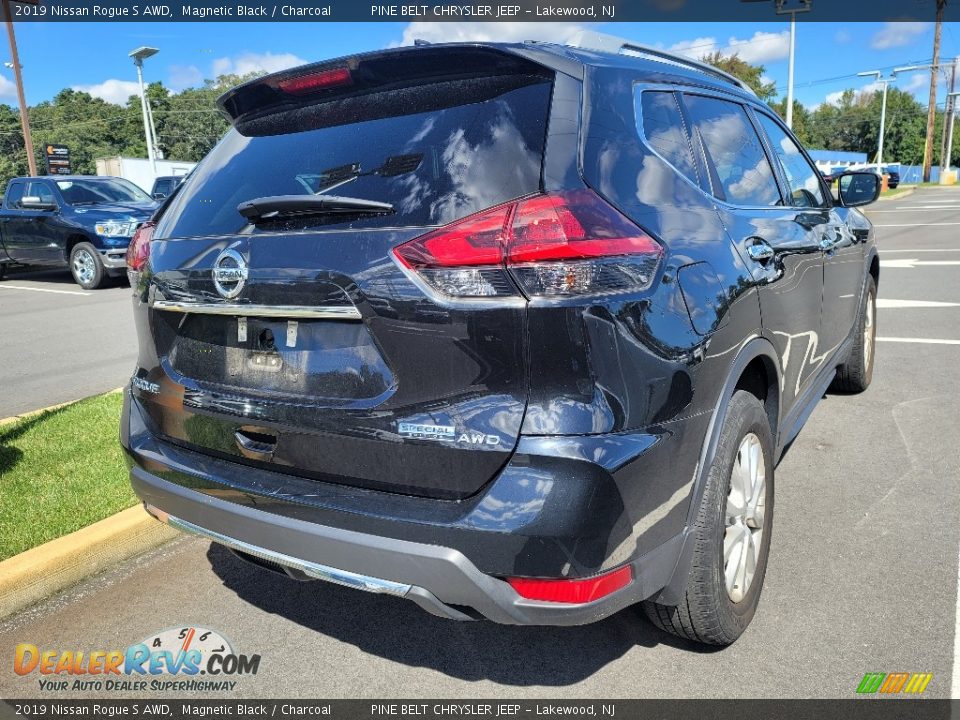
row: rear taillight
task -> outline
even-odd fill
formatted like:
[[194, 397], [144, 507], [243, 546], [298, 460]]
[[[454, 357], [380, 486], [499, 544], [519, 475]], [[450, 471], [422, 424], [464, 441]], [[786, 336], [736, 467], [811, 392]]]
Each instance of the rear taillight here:
[[394, 252], [400, 262], [441, 293], [456, 298], [516, 296], [519, 288], [527, 296], [560, 297], [644, 290], [650, 287], [662, 252], [660, 245], [590, 189], [536, 196], [485, 210], [397, 247]]
[[508, 578], [508, 582], [519, 595], [526, 599], [551, 602], [582, 604], [597, 600], [613, 593], [629, 585], [633, 579], [631, 566], [625, 566], [614, 571], [602, 575], [580, 580], [513, 578]]
[[149, 259], [150, 251], [150, 245], [155, 227], [155, 223], [149, 221], [140, 225], [135, 232], [128, 247], [126, 255], [126, 260], [128, 271], [140, 272], [147, 263]]

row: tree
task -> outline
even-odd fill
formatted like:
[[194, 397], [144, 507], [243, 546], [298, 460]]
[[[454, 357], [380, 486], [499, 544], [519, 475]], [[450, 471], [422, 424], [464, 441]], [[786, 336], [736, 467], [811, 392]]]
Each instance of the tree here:
[[[811, 112], [802, 103], [795, 99], [793, 103], [793, 126], [792, 130], [799, 140], [805, 145], [811, 145]], [[786, 97], [772, 104], [771, 106], [785, 122], [786, 120]]]
[[724, 55], [719, 50], [700, 59], [702, 61], [726, 72], [743, 81], [750, 86], [761, 100], [768, 101], [776, 95], [776, 85], [772, 82], [765, 82], [763, 78], [765, 71], [765, 66], [751, 64], [741, 59], [737, 53], [730, 55]]

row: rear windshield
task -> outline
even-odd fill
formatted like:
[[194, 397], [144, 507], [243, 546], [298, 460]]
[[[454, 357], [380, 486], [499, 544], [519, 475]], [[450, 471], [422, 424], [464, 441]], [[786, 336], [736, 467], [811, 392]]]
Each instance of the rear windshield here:
[[[244, 233], [282, 232], [309, 227], [361, 228], [444, 225], [471, 213], [539, 190], [551, 83], [536, 82], [480, 102], [286, 134], [247, 137], [232, 129], [194, 171], [161, 219], [155, 236], [169, 238]], [[396, 211], [391, 215], [346, 216], [336, 215], [267, 223], [251, 228], [235, 208], [242, 202], [267, 196], [325, 194], [391, 203]]]

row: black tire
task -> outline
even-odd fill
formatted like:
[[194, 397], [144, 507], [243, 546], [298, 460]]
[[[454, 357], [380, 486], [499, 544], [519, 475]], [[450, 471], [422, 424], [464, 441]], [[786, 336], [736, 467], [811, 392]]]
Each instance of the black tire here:
[[[685, 596], [677, 606], [669, 606], [650, 601], [642, 603], [644, 612], [655, 626], [678, 637], [709, 645], [726, 646], [737, 640], [751, 622], [758, 606], [768, 559], [774, 507], [773, 440], [767, 415], [761, 401], [746, 391], [736, 391], [731, 399], [720, 434], [714, 463], [710, 469], [694, 525], [695, 545]], [[737, 587], [728, 592], [725, 577], [724, 546], [727, 532], [728, 498], [734, 498], [731, 480], [742, 443], [753, 443], [758, 440], [764, 463], [763, 472], [757, 471], [757, 477], [764, 477], [763, 499], [764, 503], [759, 536], [759, 549], [750, 557], [755, 559], [755, 570], [744, 594], [735, 602], [731, 594], [738, 592]], [[731, 536], [736, 537], [738, 525], [731, 528]], [[748, 545], [744, 550], [745, 557], [755, 545]]]
[[70, 269], [76, 283], [85, 289], [91, 290], [100, 288], [105, 282], [107, 274], [98, 251], [90, 243], [82, 242], [74, 246], [71, 252], [70, 261]]
[[875, 358], [876, 326], [876, 302], [877, 290], [876, 283], [872, 275], [868, 275], [865, 290], [865, 294], [855, 326], [856, 337], [848, 359], [838, 369], [829, 390], [844, 393], [859, 393], [865, 391], [872, 382]]
[[0, 280], [3, 280], [5, 278], [7, 270], [6, 269], [6, 264], [4, 263], [0, 263]]

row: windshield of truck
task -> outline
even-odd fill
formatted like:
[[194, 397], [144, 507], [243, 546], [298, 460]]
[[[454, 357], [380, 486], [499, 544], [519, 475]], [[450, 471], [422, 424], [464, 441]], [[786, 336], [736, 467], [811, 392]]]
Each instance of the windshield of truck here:
[[131, 182], [118, 178], [92, 178], [88, 179], [74, 179], [57, 181], [57, 185], [65, 202], [74, 206], [124, 202], [148, 202], [152, 199], [143, 191]]

